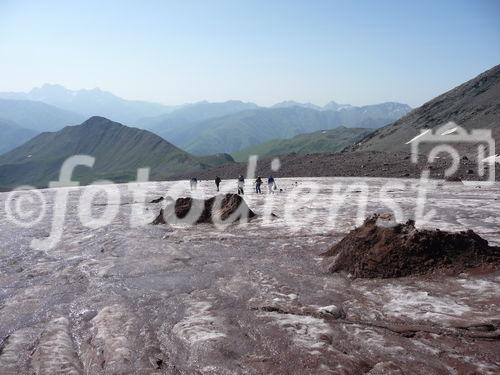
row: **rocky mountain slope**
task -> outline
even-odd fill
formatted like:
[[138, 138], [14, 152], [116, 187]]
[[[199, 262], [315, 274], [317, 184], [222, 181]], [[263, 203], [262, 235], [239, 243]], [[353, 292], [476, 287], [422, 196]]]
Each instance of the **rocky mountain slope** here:
[[[453, 89], [431, 100], [395, 122], [378, 130], [367, 137], [361, 142], [351, 149], [355, 151], [410, 151], [410, 141], [422, 131], [438, 127], [452, 121], [469, 131], [476, 129], [491, 129], [496, 142], [496, 149], [500, 150], [500, 64]], [[474, 157], [477, 153], [477, 143], [471, 137], [469, 143], [459, 145], [459, 150], [470, 157]], [[422, 147], [422, 152], [428, 150], [432, 145]]]

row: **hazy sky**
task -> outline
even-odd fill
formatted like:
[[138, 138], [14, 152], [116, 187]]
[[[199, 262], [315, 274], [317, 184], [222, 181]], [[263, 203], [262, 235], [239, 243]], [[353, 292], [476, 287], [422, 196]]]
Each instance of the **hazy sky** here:
[[173, 104], [203, 100], [218, 101], [237, 99], [267, 105], [287, 99], [324, 104], [331, 100], [359, 105], [388, 101], [400, 101], [416, 106], [493, 66], [500, 63], [500, 0], [438, 1], [271, 1], [89, 1], [40, 1], [0, 0], [0, 91], [25, 91], [45, 83], [59, 83], [71, 89], [99, 87], [129, 99], [141, 99]]

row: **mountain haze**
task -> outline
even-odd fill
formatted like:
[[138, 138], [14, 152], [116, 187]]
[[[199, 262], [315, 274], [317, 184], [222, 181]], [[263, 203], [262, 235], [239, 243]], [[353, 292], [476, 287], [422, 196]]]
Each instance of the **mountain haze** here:
[[294, 101], [285, 101], [272, 105], [271, 108], [281, 108], [300, 107], [304, 108], [320, 110], [322, 109], [321, 107], [314, 104], [308, 102], [306, 103], [302, 103]]
[[0, 99], [0, 118], [10, 121], [21, 127], [34, 130], [38, 132], [59, 130], [65, 126], [81, 123], [85, 118], [81, 115], [58, 108], [38, 101], [22, 100], [16, 100]]
[[340, 126], [370, 128], [378, 128], [396, 120], [409, 111], [411, 107], [398, 103], [384, 103], [359, 107], [346, 104], [338, 104], [333, 101], [322, 107], [311, 103], [301, 103], [289, 100], [276, 104], [270, 108], [260, 107], [254, 103], [232, 100], [216, 103], [212, 103], [205, 101], [177, 106], [167, 106], [155, 103], [123, 99], [109, 92], [98, 89], [86, 90], [70, 90], [60, 85], [47, 84], [26, 93], [14, 92], [0, 92], [0, 117], [18, 124], [22, 127], [40, 132], [58, 130], [65, 126], [77, 124], [92, 116], [98, 116], [152, 131], [177, 146], [197, 155], [209, 155], [219, 153], [229, 153], [274, 139], [290, 138], [296, 135]]
[[255, 103], [247, 103], [236, 100], [212, 103], [205, 101], [192, 104], [186, 104], [171, 112], [157, 117], [146, 118], [141, 121], [141, 126], [160, 133], [164, 133], [170, 130], [181, 128], [186, 125], [232, 114], [251, 109], [259, 108]]
[[[60, 85], [46, 84], [27, 93], [0, 93], [0, 116], [24, 128], [37, 132], [56, 131], [66, 126], [80, 123], [86, 118], [94, 116], [104, 117], [122, 123], [132, 124], [140, 128], [150, 130], [181, 149], [196, 155], [210, 155], [236, 152], [242, 149], [278, 139], [288, 139], [297, 135], [336, 128], [338, 126], [375, 129], [391, 123], [407, 113], [411, 108], [405, 104], [390, 102], [357, 107], [347, 104], [338, 104], [333, 101], [322, 107], [311, 103], [301, 103], [293, 101], [284, 101], [269, 108], [260, 107], [253, 103], [231, 100], [225, 102], [211, 103], [206, 101], [174, 107], [164, 106], [160, 104], [122, 99], [110, 93], [99, 89], [71, 91]], [[14, 142], [10, 148], [20, 144]]]
[[120, 122], [134, 125], [141, 119], [147, 117], [160, 115], [172, 110], [176, 107], [170, 107], [155, 103], [133, 100], [127, 100], [119, 97], [109, 92], [101, 90], [98, 88], [88, 90], [84, 89], [78, 90], [70, 90], [60, 85], [50, 84], [46, 84], [41, 87], [33, 89], [27, 93], [20, 93], [8, 92], [0, 93], [0, 98], [8, 99], [27, 100], [35, 101], [45, 103], [72, 112], [77, 113], [84, 118], [95, 116], [107, 117]]
[[348, 104], [339, 104], [334, 101], [331, 101], [321, 108], [324, 110], [333, 110], [335, 111], [343, 109], [347, 109], [353, 107], [352, 105]]
[[12, 122], [7, 120], [0, 119], [0, 155], [24, 143], [35, 136], [37, 133], [36, 131], [29, 129], [23, 128]]

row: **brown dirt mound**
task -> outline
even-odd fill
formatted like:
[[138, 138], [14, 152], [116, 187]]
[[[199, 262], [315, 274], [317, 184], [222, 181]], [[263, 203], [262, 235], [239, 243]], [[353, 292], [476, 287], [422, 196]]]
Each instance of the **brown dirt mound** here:
[[465, 270], [478, 267], [485, 270], [500, 267], [500, 247], [489, 247], [488, 242], [472, 231], [460, 232], [453, 233], [439, 230], [417, 230], [412, 221], [390, 227], [377, 225], [378, 215], [374, 215], [366, 220], [362, 226], [353, 230], [338, 243], [321, 255], [328, 257], [323, 261], [329, 272], [344, 271], [348, 272], [355, 277], [374, 278], [386, 278], [435, 273], [457, 274]]
[[[178, 198], [174, 204], [168, 206], [161, 210], [159, 215], [152, 223], [154, 225], [187, 221], [194, 224], [205, 223], [213, 223], [215, 218], [222, 221], [237, 222], [246, 218], [251, 219], [256, 215], [247, 205], [241, 196], [234, 194], [227, 194], [213, 197], [206, 200], [194, 199], [190, 197], [182, 198]], [[218, 202], [218, 210], [214, 212], [214, 203]]]
[[446, 177], [445, 180], [447, 182], [462, 182], [462, 179], [460, 177], [456, 176], [452, 176], [450, 177]]

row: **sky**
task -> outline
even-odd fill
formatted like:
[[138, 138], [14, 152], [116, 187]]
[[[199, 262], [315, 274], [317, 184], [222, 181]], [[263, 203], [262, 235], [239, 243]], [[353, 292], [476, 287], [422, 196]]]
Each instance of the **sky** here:
[[46, 83], [61, 84], [71, 89], [98, 87], [128, 99], [139, 99], [173, 105], [203, 100], [220, 101], [236, 99], [268, 106], [286, 99], [323, 105], [332, 100], [355, 105], [373, 104], [386, 101], [397, 101], [417, 106], [500, 63], [500, 0], [411, 1], [296, 1], [292, 0], [172, 1], [50, 1], [0, 0], [0, 91], [26, 91]]

